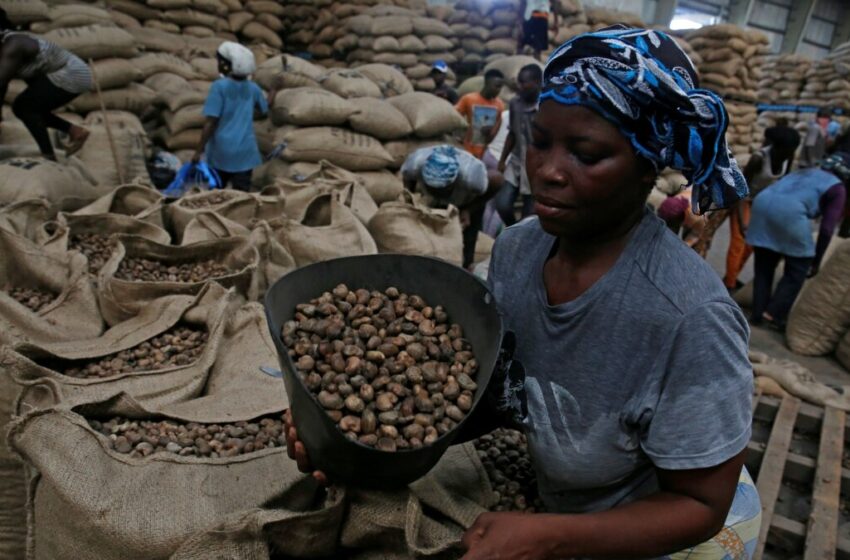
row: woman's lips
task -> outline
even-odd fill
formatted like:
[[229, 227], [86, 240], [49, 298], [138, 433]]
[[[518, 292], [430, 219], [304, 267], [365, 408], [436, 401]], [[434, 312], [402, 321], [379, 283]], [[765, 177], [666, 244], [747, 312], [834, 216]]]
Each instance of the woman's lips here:
[[534, 209], [536, 214], [541, 217], [548, 218], [556, 218], [564, 216], [575, 210], [575, 207], [570, 205], [544, 198], [536, 198], [535, 200]]

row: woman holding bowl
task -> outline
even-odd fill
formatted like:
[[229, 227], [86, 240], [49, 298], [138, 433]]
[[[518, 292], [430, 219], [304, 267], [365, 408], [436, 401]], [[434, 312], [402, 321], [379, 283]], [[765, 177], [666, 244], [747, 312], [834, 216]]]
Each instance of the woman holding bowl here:
[[[516, 333], [516, 358], [525, 366], [528, 413], [523, 421], [546, 514], [486, 513], [464, 534], [465, 560], [515, 560], [585, 558], [749, 558], [755, 548], [760, 526], [760, 502], [743, 464], [751, 430], [752, 373], [747, 354], [749, 330], [742, 312], [729, 297], [718, 275], [645, 207], [657, 174], [667, 166], [681, 171], [693, 185], [693, 209], [700, 213], [729, 206], [747, 194], [746, 184], [724, 141], [728, 115], [717, 95], [698, 88], [694, 65], [672, 39], [661, 32], [617, 26], [574, 38], [555, 51], [546, 65], [541, 100], [526, 161], [537, 217], [507, 229], [496, 242], [488, 278], [508, 329]], [[290, 449], [306, 468], [306, 457], [293, 429], [289, 429]]]

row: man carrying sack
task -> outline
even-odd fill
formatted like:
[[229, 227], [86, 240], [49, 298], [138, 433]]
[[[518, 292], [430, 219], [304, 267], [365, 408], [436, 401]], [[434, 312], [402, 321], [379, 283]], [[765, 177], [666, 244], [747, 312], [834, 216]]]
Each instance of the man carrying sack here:
[[463, 231], [463, 267], [468, 269], [472, 266], [478, 233], [481, 229], [486, 201], [499, 190], [500, 182], [489, 180], [487, 169], [481, 160], [469, 153], [449, 145], [441, 145], [419, 149], [412, 153], [407, 159], [401, 169], [402, 176], [406, 189], [421, 194], [424, 203], [433, 208], [445, 208], [450, 205], [456, 206], [460, 211], [460, 218]]

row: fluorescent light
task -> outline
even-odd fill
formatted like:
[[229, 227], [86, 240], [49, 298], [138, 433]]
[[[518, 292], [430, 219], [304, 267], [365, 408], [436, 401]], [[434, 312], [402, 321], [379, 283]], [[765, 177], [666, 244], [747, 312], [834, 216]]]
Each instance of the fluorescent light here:
[[701, 28], [704, 24], [700, 22], [684, 17], [679, 16], [675, 16], [670, 23], [670, 29], [674, 30], [697, 29]]

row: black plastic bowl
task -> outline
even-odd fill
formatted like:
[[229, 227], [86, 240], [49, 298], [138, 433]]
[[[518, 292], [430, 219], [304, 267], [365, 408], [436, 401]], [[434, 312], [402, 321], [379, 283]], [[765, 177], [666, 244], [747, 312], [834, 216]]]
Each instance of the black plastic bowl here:
[[[265, 302], [268, 324], [279, 355], [285, 386], [300, 439], [304, 444], [313, 466], [327, 474], [331, 481], [361, 487], [385, 489], [402, 487], [425, 475], [437, 462], [455, 438], [460, 428], [479, 404], [489, 382], [497, 359], [503, 332], [502, 323], [493, 298], [485, 284], [464, 270], [441, 260], [417, 256], [381, 254], [340, 258], [310, 265], [296, 270], [279, 279], [267, 292]], [[417, 449], [384, 452], [347, 439], [304, 385], [281, 339], [281, 327], [295, 316], [295, 305], [310, 301], [341, 283], [352, 289], [384, 290], [392, 285], [404, 293], [421, 295], [430, 305], [443, 305], [451, 321], [461, 325], [479, 364], [479, 370], [475, 379], [478, 385], [472, 410], [460, 424], [431, 445]]]

